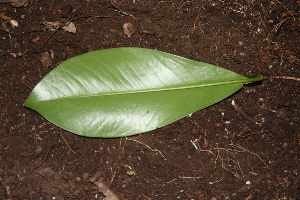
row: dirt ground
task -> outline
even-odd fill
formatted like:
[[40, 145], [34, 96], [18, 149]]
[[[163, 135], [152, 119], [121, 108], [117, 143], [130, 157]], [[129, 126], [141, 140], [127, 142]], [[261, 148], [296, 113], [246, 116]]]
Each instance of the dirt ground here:
[[[18, 26], [14, 28], [3, 15], [0, 21], [0, 69], [1, 140], [0, 199], [12, 200], [23, 199], [105, 199], [115, 199], [89, 180], [96, 174], [101, 183], [121, 199], [135, 200], [192, 199], [226, 200], [277, 199], [288, 200], [299, 199], [299, 150], [300, 136], [299, 129], [300, 25], [300, 0], [169, 0], [130, 0], [42, 1], [36, 0], [18, 1], [13, 4], [0, 4], [0, 13], [18, 22]], [[243, 89], [219, 103], [158, 130], [127, 138], [105, 139], [81, 137], [61, 129], [50, 123], [36, 112], [25, 108], [23, 104], [34, 86], [59, 63], [67, 59], [90, 51], [124, 46], [149, 48], [160, 50], [192, 59], [217, 65], [249, 77], [262, 75], [266, 78], [260, 83], [244, 86]], [[128, 28], [123, 28], [124, 23], [131, 23]], [[238, 109], [231, 104], [233, 99], [236, 103]], [[66, 26], [69, 22], [73, 23], [75, 27]]]

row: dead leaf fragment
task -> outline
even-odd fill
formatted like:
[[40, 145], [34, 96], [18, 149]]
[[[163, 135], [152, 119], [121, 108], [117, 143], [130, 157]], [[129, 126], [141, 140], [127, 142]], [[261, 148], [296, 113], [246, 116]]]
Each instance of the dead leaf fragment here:
[[62, 24], [58, 21], [54, 22], [45, 22], [42, 24], [46, 25], [46, 29], [49, 29], [51, 31], [56, 31], [54, 30]]
[[131, 170], [132, 171], [127, 171], [127, 174], [130, 175], [130, 176], [135, 174], [135, 171]]
[[18, 27], [18, 22], [15, 20], [10, 20], [10, 25], [11, 23], [12, 28], [14, 28]]
[[5, 186], [6, 190], [6, 192], [9, 196], [11, 193], [10, 186]]
[[126, 23], [123, 25], [124, 33], [125, 35], [129, 37], [135, 33], [135, 31], [134, 27], [132, 23]]
[[76, 28], [74, 24], [75, 23], [70, 22], [68, 25], [62, 27], [62, 29], [68, 32], [75, 33], [76, 33]]
[[11, 24], [12, 28], [14, 28], [18, 27], [18, 22], [17, 21], [12, 19], [12, 18], [9, 17], [4, 15], [5, 14], [0, 13], [0, 18], [1, 18]]
[[48, 52], [43, 52], [41, 55], [40, 60], [43, 66], [47, 67], [47, 68], [51, 66], [52, 66], [52, 61], [50, 57]]

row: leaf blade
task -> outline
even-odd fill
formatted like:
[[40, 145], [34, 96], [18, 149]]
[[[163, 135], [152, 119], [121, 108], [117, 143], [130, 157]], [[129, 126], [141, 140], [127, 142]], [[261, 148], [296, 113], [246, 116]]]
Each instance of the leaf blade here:
[[116, 137], [133, 135], [148, 131], [164, 126], [198, 110], [200, 110], [225, 98], [240, 89], [244, 83], [249, 82], [248, 78], [225, 69], [212, 65], [191, 60], [170, 54], [154, 50], [137, 48], [117, 48], [92, 52], [70, 59], [62, 63], [51, 72], [38, 84], [25, 102], [25, 106], [37, 111], [51, 122], [65, 129], [77, 134], [92, 137]]

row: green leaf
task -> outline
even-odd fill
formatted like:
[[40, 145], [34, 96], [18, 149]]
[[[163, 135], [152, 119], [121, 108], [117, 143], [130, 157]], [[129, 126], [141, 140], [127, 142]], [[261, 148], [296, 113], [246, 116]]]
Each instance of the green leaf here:
[[156, 50], [124, 47], [90, 52], [67, 60], [61, 63], [41, 80], [33, 90], [24, 105], [38, 112], [47, 119], [58, 126], [76, 134], [84, 136], [110, 138], [134, 135], [156, 129], [171, 123], [189, 114], [207, 107], [229, 96], [241, 88], [243, 84], [261, 80], [261, 77], [253, 78], [248, 78], [228, 70], [212, 65], [191, 60]]

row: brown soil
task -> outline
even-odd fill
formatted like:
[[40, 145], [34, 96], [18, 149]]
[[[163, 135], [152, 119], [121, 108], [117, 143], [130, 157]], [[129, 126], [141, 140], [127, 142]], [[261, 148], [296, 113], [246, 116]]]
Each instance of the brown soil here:
[[[0, 28], [1, 118], [1, 142], [0, 199], [104, 199], [103, 195], [94, 184], [89, 181], [97, 172], [100, 177], [100, 181], [121, 199], [136, 200], [143, 199], [152, 200], [171, 199], [297, 199], [297, 186], [299, 182], [299, 79], [288, 77], [300, 77], [299, 0], [246, 0], [196, 0], [192, 1], [180, 0], [167, 1], [149, 0], [131, 0], [47, 1], [29, 0], [28, 6], [14, 7], [8, 4], [0, 4], [1, 13], [17, 21], [19, 26], [13, 29], [9, 23], [1, 19]], [[217, 65], [249, 77], [261, 75], [267, 78], [260, 83], [246, 86], [240, 91], [219, 103], [165, 127], [151, 132], [128, 138], [102, 139], [81, 137], [61, 129], [50, 123], [37, 113], [24, 107], [23, 104], [34, 86], [59, 63], [67, 59], [93, 50], [110, 48], [124, 46], [132, 46], [156, 49], [192, 59]], [[63, 25], [70, 21], [74, 22], [76, 33], [70, 33], [59, 26], [47, 25], [47, 22], [59, 22]], [[132, 23], [134, 31], [130, 25], [128, 32], [124, 33], [123, 27], [124, 23]], [[233, 99], [247, 117], [231, 105]]]

